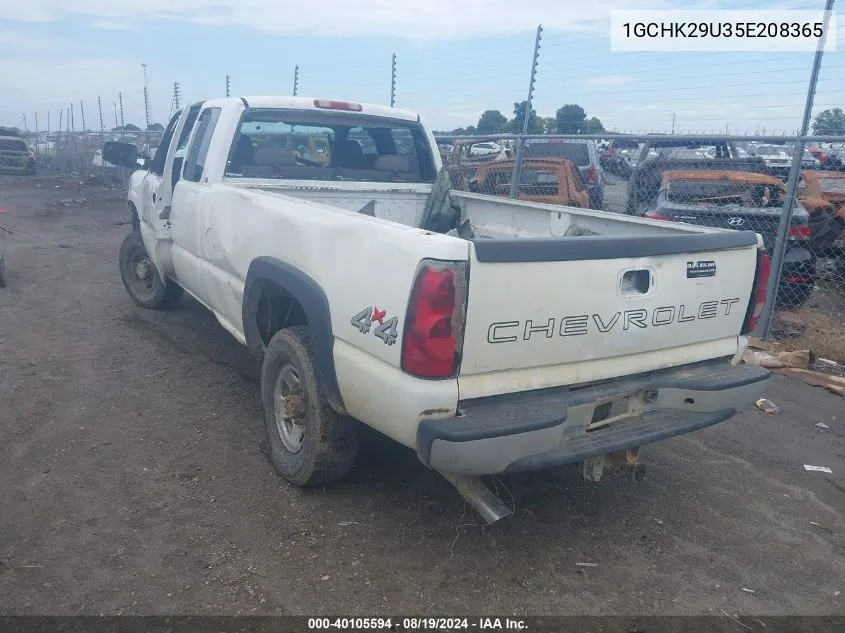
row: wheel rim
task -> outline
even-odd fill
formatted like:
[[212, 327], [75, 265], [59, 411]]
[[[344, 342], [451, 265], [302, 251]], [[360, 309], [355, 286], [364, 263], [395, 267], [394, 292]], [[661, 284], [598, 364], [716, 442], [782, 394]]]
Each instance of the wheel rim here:
[[131, 255], [128, 264], [128, 279], [136, 295], [142, 298], [149, 298], [155, 293], [156, 285], [158, 281], [158, 276], [152, 263], [148, 255], [144, 252], [140, 250], [134, 250]]
[[275, 419], [278, 434], [285, 448], [292, 453], [297, 453], [301, 450], [304, 443], [305, 429], [305, 410], [304, 393], [297, 370], [292, 364], [286, 364], [282, 368], [277, 377], [274, 390]]

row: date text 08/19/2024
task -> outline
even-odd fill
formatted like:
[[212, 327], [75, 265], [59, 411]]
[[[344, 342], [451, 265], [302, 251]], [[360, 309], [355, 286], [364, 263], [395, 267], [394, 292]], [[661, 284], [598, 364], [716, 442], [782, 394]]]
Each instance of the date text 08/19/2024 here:
[[485, 617], [464, 618], [408, 617], [404, 618], [308, 618], [308, 630], [336, 630], [359, 631], [371, 630], [396, 631], [443, 631], [454, 630], [521, 631], [527, 628], [524, 620], [511, 618]]

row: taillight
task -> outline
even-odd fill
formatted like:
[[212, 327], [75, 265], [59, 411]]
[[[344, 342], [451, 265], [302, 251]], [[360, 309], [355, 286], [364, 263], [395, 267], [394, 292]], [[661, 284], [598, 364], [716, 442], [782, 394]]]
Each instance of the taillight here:
[[597, 179], [597, 170], [593, 167], [589, 167], [586, 172], [586, 181], [590, 184], [595, 184]]
[[669, 217], [659, 212], [655, 211], [649, 211], [644, 214], [646, 218], [657, 220], [666, 221], [670, 221]]
[[788, 233], [789, 238], [798, 239], [810, 239], [811, 237], [809, 226], [805, 224], [797, 225], [790, 226]]
[[466, 262], [448, 262], [424, 259], [419, 269], [410, 298], [405, 324], [401, 364], [402, 370], [414, 376], [426, 378], [449, 378], [455, 375], [459, 366], [464, 324], [467, 278]]
[[763, 250], [758, 251], [756, 272], [750, 300], [741, 334], [749, 334], [753, 332], [757, 325], [759, 318], [765, 307], [767, 296], [767, 286], [771, 271], [771, 260], [768, 254]]

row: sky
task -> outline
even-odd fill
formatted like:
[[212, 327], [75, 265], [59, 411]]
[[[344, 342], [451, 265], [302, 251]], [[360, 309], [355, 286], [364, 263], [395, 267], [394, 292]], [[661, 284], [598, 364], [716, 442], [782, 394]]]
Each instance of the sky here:
[[[81, 129], [80, 109], [84, 110], [86, 129], [100, 130], [98, 96], [106, 129], [114, 126], [119, 92], [123, 97], [124, 121], [143, 127], [145, 121], [143, 91], [145, 63], [149, 82], [151, 121], [166, 123], [172, 108], [175, 81], [180, 85], [182, 103], [225, 95], [225, 76], [229, 74], [232, 95], [292, 94], [295, 69], [299, 65], [298, 95], [390, 104], [391, 56], [396, 53], [396, 105], [420, 112], [438, 131], [475, 124], [482, 110], [497, 109], [512, 118], [513, 104], [527, 97], [537, 25], [543, 26], [534, 96], [535, 111], [549, 117], [563, 104], [577, 103], [611, 130], [632, 132], [671, 131], [682, 132], [793, 133], [800, 126], [814, 53], [759, 52], [755, 53], [612, 53], [608, 29], [611, 9], [686, 9], [823, 8], [824, 0], [457, 0], [178, 0], [31, 0], [0, 3], [0, 125], [36, 127], [58, 127], [59, 113], [74, 105], [74, 129]], [[838, 19], [837, 53], [825, 53], [813, 112], [845, 104], [845, 19]]]

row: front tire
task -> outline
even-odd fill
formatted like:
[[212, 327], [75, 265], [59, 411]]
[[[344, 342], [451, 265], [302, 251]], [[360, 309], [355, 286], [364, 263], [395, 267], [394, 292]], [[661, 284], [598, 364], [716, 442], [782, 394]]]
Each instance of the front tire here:
[[184, 291], [180, 286], [171, 280], [163, 280], [151, 260], [145, 248], [140, 232], [134, 230], [124, 238], [120, 248], [119, 259], [121, 279], [129, 295], [136, 304], [142, 307], [150, 309], [162, 309], [171, 307], [177, 303]]
[[357, 423], [351, 418], [339, 414], [330, 407], [320, 388], [317, 376], [315, 359], [307, 326], [298, 326], [281, 330], [273, 336], [264, 354], [261, 376], [261, 401], [269, 458], [277, 472], [289, 482], [300, 487], [318, 486], [335, 482], [346, 476], [355, 464], [359, 445]]

